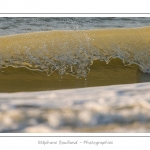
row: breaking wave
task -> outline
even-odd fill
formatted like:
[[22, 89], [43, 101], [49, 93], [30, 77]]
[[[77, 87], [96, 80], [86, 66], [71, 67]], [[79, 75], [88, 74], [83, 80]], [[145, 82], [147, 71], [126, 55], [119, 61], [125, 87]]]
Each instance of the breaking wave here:
[[77, 31], [69, 30], [52, 31], [42, 32], [38, 32], [6, 36], [0, 36], [0, 68], [5, 68], [11, 66], [17, 68], [21, 67], [25, 67], [29, 69], [34, 70], [46, 71], [48, 75], [57, 70], [60, 75], [66, 74], [70, 74], [75, 75], [79, 77], [85, 77], [90, 70], [90, 66], [93, 62], [95, 60], [105, 61], [108, 65], [111, 59], [119, 58], [123, 61], [124, 65], [129, 65], [134, 64], [138, 65], [142, 72], [150, 73], [150, 27], [145, 27], [141, 28], [132, 28], [116, 29], [82, 30]]

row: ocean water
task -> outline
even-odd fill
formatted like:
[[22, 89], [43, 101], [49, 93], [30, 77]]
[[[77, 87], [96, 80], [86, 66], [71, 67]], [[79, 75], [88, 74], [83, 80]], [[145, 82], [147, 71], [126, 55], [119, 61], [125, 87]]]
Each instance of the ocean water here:
[[[148, 114], [150, 101], [148, 93], [149, 89], [150, 73], [150, 18], [143, 18], [139, 17], [131, 18], [109, 18], [102, 17], [96, 18], [69, 18], [0, 18], [0, 110], [0, 132], [71, 132], [75, 131], [84, 132], [107, 132], [107, 128], [109, 132], [127, 132], [124, 127], [128, 127], [130, 131], [139, 132], [149, 132], [149, 121], [150, 119]], [[131, 112], [134, 114], [129, 118]], [[121, 85], [126, 84], [125, 88]], [[135, 87], [135, 91], [131, 90]], [[65, 90], [63, 89], [73, 89], [71, 90]], [[27, 109], [29, 113], [25, 113]]]
[[34, 91], [39, 91], [64, 89], [100, 86], [105, 85], [126, 84], [131, 83], [150, 82], [149, 72], [150, 74], [150, 55], [149, 44], [150, 34], [149, 36], [150, 28], [149, 26], [150, 20], [149, 18], [0, 18], [0, 87], [0, 92]]

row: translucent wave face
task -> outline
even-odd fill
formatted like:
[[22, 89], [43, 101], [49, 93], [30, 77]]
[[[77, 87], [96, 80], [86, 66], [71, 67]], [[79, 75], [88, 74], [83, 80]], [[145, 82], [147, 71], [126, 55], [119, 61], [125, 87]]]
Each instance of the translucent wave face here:
[[118, 29], [96, 30], [92, 30], [72, 31], [74, 30], [66, 31], [59, 31], [41, 32], [24, 34], [8, 36], [0, 37], [0, 44], [1, 42], [0, 51], [0, 67], [3, 68], [10, 66], [16, 67], [26, 67], [30, 69], [44, 71], [49, 75], [56, 70], [58, 71], [60, 75], [66, 74], [70, 74], [75, 75], [78, 77], [86, 77], [86, 76], [90, 70], [90, 66], [94, 60], [106, 61], [107, 64], [112, 59], [119, 58], [123, 61], [124, 65], [137, 64], [143, 72], [150, 73], [150, 53], [149, 44], [150, 34], [149, 36], [150, 27], [146, 27], [144, 28]]

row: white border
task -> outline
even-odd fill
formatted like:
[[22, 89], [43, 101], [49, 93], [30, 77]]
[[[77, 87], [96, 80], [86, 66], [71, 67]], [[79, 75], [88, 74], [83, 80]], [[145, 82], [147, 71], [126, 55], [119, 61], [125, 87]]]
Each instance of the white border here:
[[76, 14], [78, 13], [72, 14], [67, 13], [69, 14], [54, 14], [48, 13], [46, 14], [0, 14], [0, 17], [150, 17], [150, 13], [148, 14], [107, 14], [103, 13], [105, 14], [100, 13], [98, 14], [99, 13], [95, 14], [81, 14], [83, 13], [79, 14], [81, 13]]
[[29, 0], [31, 1], [23, 0], [2, 0], [0, 4], [0, 13], [109, 13], [149, 13], [149, 0], [102, 0]]
[[[141, 1], [133, 0], [97, 0], [78, 0], [74, 1], [68, 0], [29, 0], [31, 1], [23, 0], [2, 0], [0, 6], [0, 17], [150, 17], [150, 13], [149, 2], [148, 0]], [[86, 133], [82, 133], [84, 134], [79, 133], [75, 134], [75, 133], [68, 134], [70, 133], [61, 133], [57, 134], [51, 133], [44, 134], [28, 133], [14, 133], [16, 134], [10, 133], [1, 133], [0, 136], [146, 136], [150, 136], [150, 134], [148, 133], [90, 133], [92, 134]], [[124, 142], [125, 143], [120, 146], [116, 147], [119, 148], [124, 149], [128, 148], [135, 149], [142, 149], [143, 145], [143, 143], [141, 142], [145, 142], [143, 150], [146, 146], [148, 147], [150, 142], [146, 140], [150, 138], [142, 140], [143, 138], [144, 137], [139, 137], [140, 141], [140, 142], [135, 138], [133, 137], [132, 140], [129, 138], [132, 141], [129, 145], [128, 141], [129, 143], [128, 138], [125, 138]], [[23, 139], [16, 137], [8, 139], [8, 141], [4, 138], [0, 137], [1, 144], [0, 145], [0, 149], [11, 149], [15, 148], [15, 150], [19, 149], [15, 142]], [[31, 149], [35, 148], [32, 144], [32, 141], [34, 144], [34, 137], [32, 138], [28, 138], [30, 141], [31, 144], [27, 144], [17, 143], [21, 145], [22, 149], [26, 149], [26, 145], [31, 147], [27, 149]], [[118, 143], [122, 143], [122, 139], [118, 137]], [[36, 148], [38, 149], [47, 149], [46, 147]], [[95, 149], [104, 149], [101, 147], [95, 147]], [[46, 14], [34, 14], [36, 13], [48, 13]], [[136, 144], [141, 144], [141, 148], [140, 146], [136, 146]], [[22, 142], [27, 143], [29, 143], [25, 141], [28, 139], [22, 141]], [[11, 14], [13, 13], [21, 13], [19, 14]], [[112, 149], [116, 149], [114, 147], [110, 147]], [[62, 13], [69, 13], [67, 14], [60, 14]], [[75, 14], [68, 14], [70, 13], [77, 13]], [[89, 13], [87, 14], [80, 14], [82, 13]], [[137, 14], [130, 14], [132, 13], [139, 13]], [[33, 14], [27, 14], [29, 13], [35, 13]], [[113, 13], [119, 13], [117, 14], [111, 14]], [[91, 137], [91, 140], [93, 140], [93, 137]], [[112, 137], [111, 137], [111, 139], [116, 139]], [[91, 149], [91, 147], [90, 147], [86, 149]], [[20, 14], [22, 13], [27, 13], [25, 14]], [[58, 14], [53, 14], [55, 13], [60, 13]], [[2, 140], [6, 140], [4, 141], [2, 143]], [[121, 13], [125, 13], [126, 14], [121, 14]], [[48, 147], [49, 149], [52, 147]], [[105, 149], [107, 149], [106, 146]], [[80, 147], [83, 148], [85, 147]]]

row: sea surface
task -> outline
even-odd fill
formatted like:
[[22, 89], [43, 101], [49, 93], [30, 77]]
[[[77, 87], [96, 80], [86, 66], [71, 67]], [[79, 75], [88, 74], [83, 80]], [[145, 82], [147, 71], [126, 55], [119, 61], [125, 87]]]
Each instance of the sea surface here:
[[[28, 18], [13, 17], [11, 18], [0, 18], [0, 132], [77, 132], [108, 132], [125, 132], [129, 132], [123, 128], [128, 127], [130, 131], [139, 132], [149, 132], [150, 118], [148, 114], [150, 101], [148, 93], [150, 89], [149, 83], [150, 79], [150, 18], [134, 17], [115, 17], [106, 17], [67, 18], [69, 17], [53, 18], [49, 17], [45, 18], [41, 17], [37, 18], [28, 17]], [[141, 129], [141, 124], [144, 125]]]

